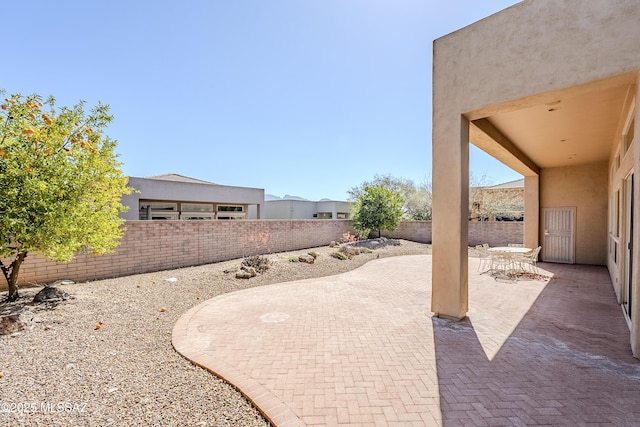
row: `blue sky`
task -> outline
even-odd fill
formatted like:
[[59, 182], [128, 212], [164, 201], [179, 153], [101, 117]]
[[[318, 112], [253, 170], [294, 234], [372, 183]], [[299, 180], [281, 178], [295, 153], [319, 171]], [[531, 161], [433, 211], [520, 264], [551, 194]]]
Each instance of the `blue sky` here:
[[[148, 1], [24, 0], [4, 3], [0, 20], [4, 34], [0, 86], [9, 93], [55, 95], [59, 105], [72, 105], [82, 98], [91, 106], [99, 101], [110, 105], [115, 118], [106, 133], [117, 141], [124, 172], [131, 176], [177, 173], [222, 184], [264, 188], [266, 193], [282, 196], [289, 194], [315, 200], [325, 197], [338, 200], [347, 199], [346, 190], [381, 173], [418, 181], [431, 178], [431, 79], [432, 41], [518, 2], [514, 0], [439, 0], [238, 0]], [[492, 184], [517, 179], [521, 176], [472, 147], [470, 167], [475, 175], [487, 175]]]

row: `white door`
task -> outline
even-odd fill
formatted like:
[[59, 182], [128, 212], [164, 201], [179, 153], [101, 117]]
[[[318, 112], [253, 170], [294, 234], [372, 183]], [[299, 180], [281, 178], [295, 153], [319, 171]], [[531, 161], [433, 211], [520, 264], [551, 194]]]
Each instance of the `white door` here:
[[548, 262], [566, 263], [571, 264], [575, 263], [575, 225], [576, 207], [563, 207], [561, 208], [547, 208], [543, 209], [543, 216], [544, 238], [542, 247], [543, 261]]

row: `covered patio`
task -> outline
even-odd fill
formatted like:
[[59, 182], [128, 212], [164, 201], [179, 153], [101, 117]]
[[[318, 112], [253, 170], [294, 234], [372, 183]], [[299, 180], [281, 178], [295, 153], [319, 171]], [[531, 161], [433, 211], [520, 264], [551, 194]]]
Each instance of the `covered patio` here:
[[277, 426], [356, 426], [567, 425], [633, 425], [640, 415], [640, 365], [632, 356], [627, 342], [628, 326], [615, 297], [606, 267], [539, 263], [540, 279], [505, 283], [477, 272], [478, 258], [468, 258], [470, 315], [462, 322], [452, 322], [429, 315], [431, 288], [428, 279], [433, 271], [430, 254], [377, 259], [353, 271], [339, 275], [254, 288], [216, 297], [188, 311], [173, 328], [173, 344], [179, 353], [232, 383]]
[[[596, 0], [570, 0], [556, 1], [527, 0], [434, 41], [433, 102], [433, 294], [431, 310], [440, 318], [459, 320], [471, 312], [469, 274], [466, 258], [469, 211], [469, 144], [473, 144], [525, 177], [524, 246], [532, 248], [542, 246], [541, 259], [547, 262], [606, 266], [616, 300], [625, 314], [630, 332], [624, 340], [636, 357], [640, 357], [640, 271], [637, 256], [640, 252], [639, 204], [640, 186], [634, 184], [635, 167], [640, 167], [640, 148], [635, 131], [640, 125], [640, 110], [637, 106], [640, 70], [640, 25], [640, 8], [636, 0], [623, 0], [607, 3]], [[582, 287], [578, 286], [572, 296], [581, 299]]]

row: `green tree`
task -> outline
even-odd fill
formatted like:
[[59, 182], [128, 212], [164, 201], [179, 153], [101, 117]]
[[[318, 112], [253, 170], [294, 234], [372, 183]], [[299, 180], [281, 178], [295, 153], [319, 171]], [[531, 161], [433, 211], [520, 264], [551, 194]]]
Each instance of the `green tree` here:
[[378, 237], [380, 237], [382, 229], [392, 231], [397, 227], [403, 215], [403, 208], [404, 200], [398, 192], [394, 192], [382, 186], [367, 187], [360, 196], [353, 209], [352, 217], [354, 228], [359, 231], [361, 235], [368, 235], [369, 230], [378, 230]]
[[431, 220], [432, 216], [432, 199], [431, 184], [429, 180], [425, 179], [417, 184], [413, 181], [409, 179], [397, 178], [388, 174], [384, 175], [376, 174], [372, 181], [365, 181], [358, 186], [352, 188], [347, 191], [350, 199], [357, 201], [362, 194], [364, 194], [366, 188], [372, 187], [381, 186], [393, 192], [399, 193], [404, 200], [403, 213], [403, 219], [408, 220]]
[[8, 97], [0, 107], [0, 226], [0, 267], [8, 285], [8, 300], [18, 299], [18, 276], [20, 267], [28, 253], [37, 253], [57, 262], [67, 262], [73, 259], [75, 253], [85, 250], [97, 255], [112, 251], [118, 244], [124, 230], [119, 215], [124, 209], [120, 202], [122, 195], [131, 193], [115, 152], [116, 142], [103, 135], [103, 130], [112, 119], [107, 105], [99, 104], [88, 112], [84, 112], [84, 101], [71, 108], [65, 107], [56, 108], [53, 96], [43, 101], [40, 95], [22, 96], [17, 94]]

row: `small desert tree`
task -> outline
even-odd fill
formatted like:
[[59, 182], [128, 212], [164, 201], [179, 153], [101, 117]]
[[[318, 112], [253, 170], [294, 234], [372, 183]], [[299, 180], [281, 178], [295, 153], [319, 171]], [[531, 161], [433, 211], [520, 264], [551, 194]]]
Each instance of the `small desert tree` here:
[[382, 186], [367, 187], [359, 197], [353, 208], [352, 219], [354, 227], [362, 235], [367, 235], [370, 230], [378, 230], [378, 238], [381, 234], [381, 229], [392, 231], [396, 229], [403, 215], [403, 210], [404, 200], [398, 192], [394, 192]]
[[413, 180], [393, 177], [389, 174], [384, 175], [376, 174], [372, 181], [365, 181], [359, 185], [348, 190], [347, 192], [351, 200], [357, 201], [367, 188], [381, 186], [395, 193], [399, 193], [404, 200], [404, 210], [403, 219], [408, 220], [431, 220], [432, 210], [432, 199], [431, 184], [429, 180], [425, 178], [417, 184]]
[[119, 215], [124, 209], [120, 202], [122, 195], [131, 193], [115, 152], [116, 142], [103, 135], [103, 130], [112, 119], [108, 106], [100, 104], [85, 114], [83, 101], [71, 108], [63, 107], [57, 108], [53, 96], [43, 102], [40, 95], [24, 96], [16, 94], [4, 100], [0, 107], [0, 258], [0, 267], [8, 285], [8, 300], [15, 300], [18, 296], [18, 276], [20, 267], [28, 253], [35, 252], [58, 262], [69, 262], [78, 251], [87, 250], [97, 255], [112, 251], [117, 245], [124, 229]]

